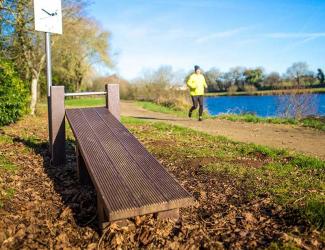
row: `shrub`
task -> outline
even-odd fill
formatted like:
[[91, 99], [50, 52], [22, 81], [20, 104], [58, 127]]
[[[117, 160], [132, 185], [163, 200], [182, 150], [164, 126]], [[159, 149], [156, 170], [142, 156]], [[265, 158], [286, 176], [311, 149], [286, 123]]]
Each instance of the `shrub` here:
[[133, 92], [134, 92], [133, 88], [134, 88], [128, 81], [115, 74], [110, 76], [104, 77], [99, 77], [94, 79], [91, 85], [87, 86], [86, 91], [104, 91], [105, 89], [105, 85], [108, 84], [119, 84], [120, 98], [124, 100], [127, 100], [134, 99]]
[[291, 93], [287, 95], [281, 95], [277, 97], [277, 111], [279, 115], [283, 117], [290, 118], [300, 119], [315, 114], [317, 110], [316, 105], [317, 100], [315, 95], [306, 93], [301, 93], [300, 89], [299, 90], [291, 91]]
[[238, 87], [235, 85], [230, 86], [227, 90], [227, 91], [229, 95], [233, 94], [238, 91]]
[[165, 107], [173, 109], [178, 111], [187, 110], [190, 104], [190, 101], [188, 91], [180, 90], [176, 87], [167, 84], [155, 83], [149, 83], [143, 84], [139, 83], [133, 87], [133, 98], [138, 101], [145, 101], [152, 102]]
[[245, 85], [244, 87], [244, 91], [250, 93], [250, 94], [257, 91], [257, 88], [253, 85]]
[[26, 112], [27, 108], [28, 96], [28, 92], [25, 86], [19, 77], [13, 66], [10, 62], [0, 59], [0, 126], [6, 125], [10, 123], [14, 122]]

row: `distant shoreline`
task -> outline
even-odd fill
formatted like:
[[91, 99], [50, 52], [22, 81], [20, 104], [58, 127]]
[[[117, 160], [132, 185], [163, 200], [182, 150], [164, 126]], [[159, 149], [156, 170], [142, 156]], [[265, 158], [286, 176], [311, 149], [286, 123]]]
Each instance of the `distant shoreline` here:
[[272, 90], [264, 90], [249, 92], [233, 92], [235, 93], [224, 92], [206, 93], [205, 95], [206, 97], [223, 96], [258, 96], [277, 95], [282, 95], [294, 93], [305, 94], [305, 93], [318, 94], [325, 94], [325, 88], [309, 88], [307, 89], [292, 89]]

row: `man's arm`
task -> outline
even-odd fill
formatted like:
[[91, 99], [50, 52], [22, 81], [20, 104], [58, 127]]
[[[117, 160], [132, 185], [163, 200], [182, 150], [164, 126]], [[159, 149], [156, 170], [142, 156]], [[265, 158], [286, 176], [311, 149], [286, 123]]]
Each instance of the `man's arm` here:
[[195, 89], [196, 88], [196, 84], [193, 78], [193, 76], [192, 74], [187, 82], [187, 86], [191, 89]]

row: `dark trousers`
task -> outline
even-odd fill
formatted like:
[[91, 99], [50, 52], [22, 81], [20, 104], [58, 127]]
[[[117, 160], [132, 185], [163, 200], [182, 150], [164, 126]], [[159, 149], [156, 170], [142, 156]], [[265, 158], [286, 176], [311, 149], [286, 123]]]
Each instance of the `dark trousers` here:
[[190, 108], [189, 113], [192, 113], [198, 106], [199, 104], [199, 116], [201, 117], [203, 113], [203, 95], [198, 95], [200, 96], [191, 96], [192, 100], [193, 106]]

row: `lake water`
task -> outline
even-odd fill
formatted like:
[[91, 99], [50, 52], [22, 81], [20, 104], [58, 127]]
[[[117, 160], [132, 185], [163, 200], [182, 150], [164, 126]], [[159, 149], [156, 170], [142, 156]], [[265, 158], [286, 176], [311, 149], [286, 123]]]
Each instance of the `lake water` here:
[[[272, 95], [270, 96], [227, 96], [209, 97], [205, 97], [205, 107], [211, 115], [217, 115], [223, 113], [235, 113], [237, 114], [245, 112], [250, 112], [254, 113], [259, 116], [264, 117], [270, 117], [279, 116], [277, 108], [279, 104], [279, 96]], [[313, 94], [314, 98], [315, 110], [315, 114], [325, 116], [325, 94]]]

